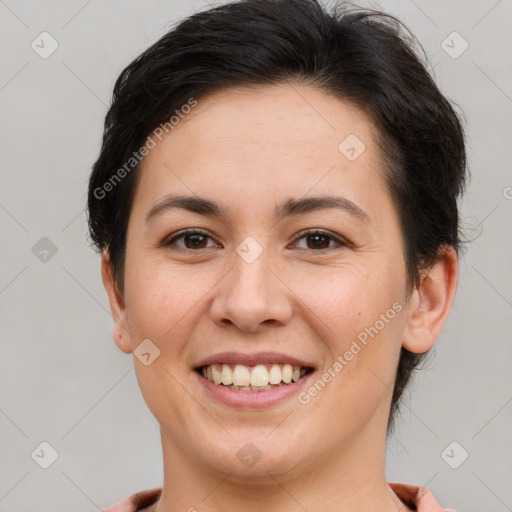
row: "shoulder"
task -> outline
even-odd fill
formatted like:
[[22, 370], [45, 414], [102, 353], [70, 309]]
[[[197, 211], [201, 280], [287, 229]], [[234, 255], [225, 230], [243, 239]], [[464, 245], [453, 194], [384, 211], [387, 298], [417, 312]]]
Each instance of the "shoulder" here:
[[[398, 497], [407, 505], [412, 507], [418, 512], [456, 512], [452, 509], [445, 509], [440, 506], [432, 492], [424, 487], [400, 483], [389, 483], [389, 485]], [[137, 492], [109, 507], [103, 512], [134, 512], [141, 511], [145, 508], [155, 503], [159, 498], [163, 489], [161, 487]]]
[[145, 508], [155, 503], [159, 498], [163, 489], [161, 487], [137, 492], [125, 498], [104, 510], [104, 512], [134, 512], [141, 511]]
[[399, 483], [389, 483], [389, 485], [398, 497], [406, 504], [413, 507], [418, 512], [456, 512], [452, 509], [446, 509], [441, 507], [437, 501], [434, 495], [431, 491], [424, 487]]

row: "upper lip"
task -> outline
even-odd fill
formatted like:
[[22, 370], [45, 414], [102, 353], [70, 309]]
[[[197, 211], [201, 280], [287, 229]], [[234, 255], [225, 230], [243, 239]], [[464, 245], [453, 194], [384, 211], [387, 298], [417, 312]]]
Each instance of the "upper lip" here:
[[247, 366], [252, 366], [260, 364], [270, 364], [274, 363], [279, 364], [290, 364], [293, 366], [300, 366], [306, 368], [314, 368], [313, 364], [309, 362], [301, 360], [295, 357], [280, 353], [272, 352], [264, 352], [248, 354], [237, 352], [222, 352], [204, 358], [194, 365], [195, 369], [217, 363], [222, 365], [222, 363], [235, 365], [239, 364]]

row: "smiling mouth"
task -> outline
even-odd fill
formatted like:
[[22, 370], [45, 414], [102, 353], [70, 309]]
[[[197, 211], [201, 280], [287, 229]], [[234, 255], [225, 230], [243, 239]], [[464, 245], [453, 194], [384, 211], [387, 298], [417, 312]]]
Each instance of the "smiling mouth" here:
[[234, 365], [217, 363], [196, 368], [196, 371], [211, 383], [236, 391], [267, 391], [276, 388], [293, 384], [315, 370], [310, 367], [305, 367], [288, 364], [261, 364], [253, 366], [249, 366], [238, 364]]

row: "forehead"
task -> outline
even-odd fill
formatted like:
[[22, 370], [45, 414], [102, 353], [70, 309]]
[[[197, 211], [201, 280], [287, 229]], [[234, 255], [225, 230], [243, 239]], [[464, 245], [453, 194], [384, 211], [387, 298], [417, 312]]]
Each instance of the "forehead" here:
[[[300, 143], [317, 147], [322, 151], [327, 147], [335, 150], [337, 155], [339, 150], [337, 142], [341, 142], [346, 135], [355, 134], [367, 145], [372, 145], [377, 131], [370, 117], [360, 108], [347, 100], [338, 98], [312, 85], [285, 83], [269, 85], [249, 85], [241, 87], [230, 87], [213, 92], [199, 98], [198, 104], [189, 114], [182, 116], [177, 126], [173, 130], [174, 134], [191, 135], [200, 136], [202, 144], [212, 140], [217, 142], [223, 139], [237, 140], [241, 139], [262, 140], [273, 140], [277, 147], [273, 148], [279, 150], [281, 143]], [[296, 145], [295, 152], [300, 152], [300, 147]]]
[[364, 111], [349, 102], [334, 97], [312, 86], [300, 84], [281, 84], [269, 86], [231, 87], [197, 98], [197, 106], [180, 116], [180, 120], [156, 145], [143, 160], [137, 194], [147, 208], [169, 193], [208, 196], [218, 201], [238, 205], [248, 210], [267, 208], [266, 202], [273, 206], [283, 202], [283, 198], [326, 194], [336, 189], [355, 202], [384, 191], [381, 160], [376, 141], [376, 130], [371, 120]]

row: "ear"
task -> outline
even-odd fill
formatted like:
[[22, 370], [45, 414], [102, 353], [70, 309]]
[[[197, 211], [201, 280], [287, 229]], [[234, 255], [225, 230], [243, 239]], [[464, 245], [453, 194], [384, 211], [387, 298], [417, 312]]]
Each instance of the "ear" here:
[[102, 280], [108, 295], [112, 317], [114, 322], [113, 333], [113, 337], [116, 344], [120, 350], [128, 354], [132, 352], [132, 346], [129, 334], [126, 316], [126, 308], [123, 295], [119, 290], [114, 278], [113, 270], [108, 249], [103, 251], [101, 265]]
[[412, 293], [408, 307], [408, 318], [402, 344], [405, 349], [414, 353], [424, 353], [431, 349], [439, 335], [451, 309], [457, 286], [458, 274], [458, 264], [456, 251], [452, 246], [444, 245], [440, 250], [438, 259], [434, 265], [424, 273], [420, 284]]

